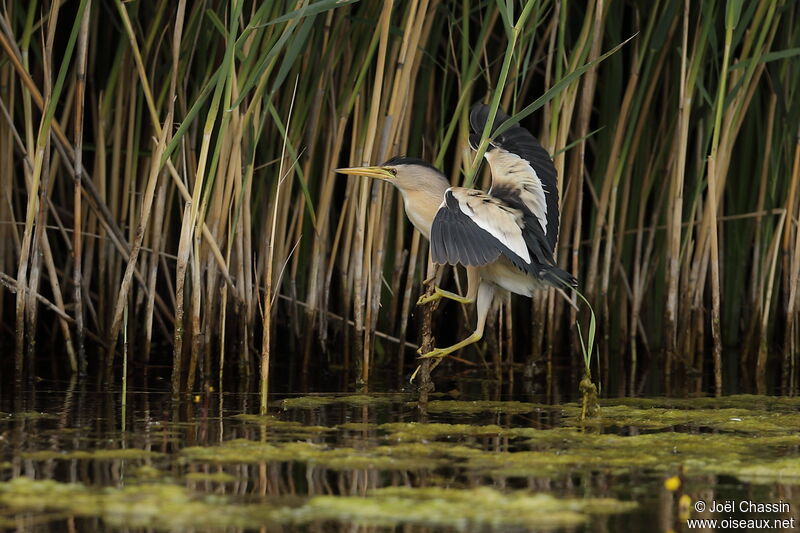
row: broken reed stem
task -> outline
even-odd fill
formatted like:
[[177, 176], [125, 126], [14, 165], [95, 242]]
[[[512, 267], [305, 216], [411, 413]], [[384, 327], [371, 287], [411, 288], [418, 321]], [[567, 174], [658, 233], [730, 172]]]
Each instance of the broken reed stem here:
[[[433, 300], [423, 305], [422, 314], [422, 322], [420, 348], [421, 353], [427, 353], [433, 350], [435, 341], [432, 328], [434, 312], [438, 306], [438, 300]], [[434, 386], [431, 377], [431, 368], [432, 364], [430, 358], [423, 358], [419, 364], [419, 378], [420, 382], [418, 387], [420, 408], [424, 413], [427, 409], [427, 405], [429, 393], [434, 392]], [[436, 284], [436, 280], [442, 267], [428, 262], [427, 277], [423, 284], [424, 292], [425, 297], [433, 295]]]

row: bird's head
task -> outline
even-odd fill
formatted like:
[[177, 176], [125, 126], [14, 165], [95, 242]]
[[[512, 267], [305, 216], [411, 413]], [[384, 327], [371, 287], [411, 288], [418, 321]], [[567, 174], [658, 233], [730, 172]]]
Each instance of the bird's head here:
[[336, 169], [335, 172], [342, 174], [362, 176], [384, 180], [394, 185], [403, 192], [410, 191], [429, 191], [440, 198], [449, 183], [444, 175], [432, 165], [424, 160], [399, 156], [392, 158], [379, 166], [374, 166], [343, 168]]

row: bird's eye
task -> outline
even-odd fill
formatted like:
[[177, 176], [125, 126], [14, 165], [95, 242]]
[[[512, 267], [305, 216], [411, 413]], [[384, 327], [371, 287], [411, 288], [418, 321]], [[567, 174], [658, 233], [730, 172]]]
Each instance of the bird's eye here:
[[397, 174], [397, 169], [395, 168], [390, 168], [390, 171], [392, 175], [396, 176]]

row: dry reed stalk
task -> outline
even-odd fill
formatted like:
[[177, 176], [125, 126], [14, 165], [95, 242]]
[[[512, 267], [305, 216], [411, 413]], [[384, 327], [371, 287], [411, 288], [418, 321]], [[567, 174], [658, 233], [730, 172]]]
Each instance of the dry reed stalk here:
[[[795, 240], [790, 262], [790, 271], [788, 277], [788, 296], [786, 300], [786, 328], [784, 336], [784, 371], [789, 377], [789, 391], [794, 392], [796, 385], [796, 379], [793, 375], [797, 365], [797, 340], [798, 326], [797, 295], [800, 282], [800, 228], [796, 225], [794, 226]], [[796, 139], [791, 180], [792, 185], [795, 189], [800, 178], [800, 134]], [[793, 217], [795, 221], [800, 220], [800, 201]], [[791, 231], [784, 231], [784, 243], [786, 234], [790, 235]]]
[[[638, 362], [638, 353], [636, 342], [640, 330], [646, 343], [646, 338], [640, 317], [645, 287], [649, 280], [646, 273], [650, 271], [647, 267], [653, 248], [654, 231], [650, 229], [649, 243], [646, 254], [642, 249], [644, 234], [645, 214], [647, 210], [647, 199], [652, 190], [656, 160], [668, 150], [663, 147], [649, 158], [640, 192], [637, 225], [635, 232], [634, 259], [633, 263], [631, 309], [628, 330], [630, 339], [629, 346], [630, 353], [629, 394], [635, 394], [635, 384]], [[643, 98], [638, 108], [642, 110], [650, 109], [660, 74], [663, 70], [668, 49], [663, 48], [658, 57]], [[636, 154], [647, 123], [647, 114], [640, 112], [632, 138], [628, 154]], [[621, 253], [623, 248], [624, 224], [620, 224], [618, 247], [618, 253]], [[651, 214], [654, 220], [658, 217], [665, 195], [659, 194], [659, 205]], [[672, 37], [677, 27], [677, 18], [669, 27], [668, 38]], [[636, 70], [632, 75], [640, 76], [643, 57], [636, 64]], [[651, 36], [652, 27], [648, 27], [646, 34], [649, 43]], [[682, 67], [685, 77], [685, 59], [682, 57]], [[671, 188], [676, 183], [672, 180], [664, 180], [669, 182]], [[669, 212], [668, 220], [676, 214]], [[679, 250], [680, 238], [678, 234], [677, 243]], [[631, 179], [630, 172], [625, 178]], [[678, 216], [679, 229], [681, 216]], [[677, 244], [670, 241], [669, 246]], [[682, 191], [680, 191], [678, 197], [682, 197]], [[682, 177], [678, 183], [683, 183]]]
[[[602, 324], [609, 324], [608, 309], [608, 283], [612, 243], [612, 236], [614, 232], [614, 214], [617, 195], [613, 194], [619, 186], [615, 182], [612, 192], [612, 202], [609, 210], [605, 260], [601, 288], [602, 307], [600, 320]], [[593, 67], [583, 76], [583, 90], [581, 95], [577, 120], [579, 138], [584, 138], [588, 132], [588, 121], [597, 81], [597, 67]], [[605, 21], [604, 4], [603, 0], [597, 0], [594, 6], [592, 35], [589, 37], [591, 44], [589, 49], [587, 61], [595, 61], [600, 55], [603, 30]], [[607, 372], [609, 355], [608, 348], [608, 339], [610, 328], [604, 326], [602, 338], [605, 342], [598, 345], [600, 356], [600, 366], [597, 380], [602, 389], [602, 382], [608, 382]], [[638, 76], [634, 72], [629, 82], [623, 101], [620, 113], [619, 124], [625, 124], [631, 98], [638, 81]], [[577, 165], [579, 174], [584, 175], [583, 165], [585, 145], [585, 140], [579, 149], [580, 155], [580, 161]], [[550, 303], [550, 324], [555, 323], [552, 313], [553, 304]], [[549, 293], [552, 302], [557, 294], [551, 289]], [[555, 334], [551, 333], [548, 338], [553, 339]], [[610, 169], [616, 161], [611, 160]], [[589, 369], [586, 369], [586, 375], [589, 376]], [[572, 299], [576, 301], [576, 297], [573, 293]], [[616, 179], [620, 178], [618, 170]], [[621, 133], [622, 128], [616, 130]]]
[[[568, 235], [573, 232], [573, 240], [577, 241], [582, 230], [581, 207], [583, 202], [582, 193], [583, 173], [579, 172], [580, 180], [576, 183], [574, 199], [567, 198], [567, 183], [571, 184], [575, 180], [566, 181], [566, 154], [562, 151], [555, 151], [556, 147], [567, 145], [567, 139], [570, 134], [580, 82], [577, 80], [570, 83], [553, 98], [554, 103], [546, 120], [549, 125], [547, 138], [543, 145], [554, 155], [553, 160], [557, 175], [557, 188], [562, 196], [560, 200], [561, 208], [561, 233]], [[553, 351], [555, 344], [556, 329], [554, 317], [555, 309], [555, 291], [548, 290], [547, 295], [538, 306], [534, 303], [533, 316], [539, 318], [534, 323], [534, 340], [532, 350], [539, 346], [543, 347], [546, 360], [547, 394], [551, 394], [554, 383], [553, 374]], [[569, 72], [575, 71], [582, 62], [590, 49], [597, 2], [593, 2], [585, 12], [581, 30], [571, 54], [565, 62]], [[559, 21], [557, 41], [558, 57], [564, 55], [564, 38], [566, 19], [566, 11], [558, 10]], [[564, 63], [556, 60], [556, 79], [563, 79]], [[532, 370], [536, 358], [533, 351], [528, 359], [528, 368]], [[562, 247], [566, 239], [561, 239]], [[573, 268], [578, 268], [576, 260]]]
[[173, 398], [181, 393], [181, 379], [183, 355], [184, 323], [184, 298], [185, 278], [191, 247], [191, 231], [192, 225], [186, 222], [190, 221], [194, 203], [190, 201], [185, 203], [183, 213], [176, 265], [175, 300], [175, 319], [173, 343], [173, 356], [171, 386]]
[[[317, 231], [315, 233], [308, 277], [309, 283], [307, 302], [306, 323], [308, 327], [312, 327], [320, 304], [325, 302], [325, 296], [329, 290], [329, 285], [325, 280], [323, 267], [326, 255], [330, 252], [330, 257], [336, 257], [335, 246], [328, 249], [330, 241], [329, 221], [333, 198], [335, 180], [329, 178], [323, 182], [316, 210], [318, 217]], [[330, 152], [326, 154], [323, 175], [328, 176], [336, 163], [335, 159], [342, 150], [344, 141], [346, 119], [333, 116], [332, 120], [333, 126], [333, 141]], [[326, 330], [324, 318], [320, 325], [318, 333], [321, 345], [325, 346]], [[333, 245], [338, 244], [339, 231]], [[306, 351], [310, 351], [310, 341]]]
[[[225, 263], [230, 271], [232, 263], [232, 252], [236, 241], [240, 240], [238, 221], [240, 215], [242, 199], [242, 168], [244, 164], [241, 147], [242, 143], [241, 117], [237, 107], [231, 111], [231, 153], [226, 171], [224, 195], [219, 195], [220, 200], [212, 210], [215, 214], [214, 233], [227, 236], [226, 242]], [[228, 287], [227, 283], [218, 284], [215, 263], [208, 257], [206, 271], [209, 277], [207, 284], [206, 300], [212, 306], [216, 305], [215, 291], [219, 290], [219, 321], [215, 312], [205, 312], [204, 319], [206, 324], [204, 328], [205, 334], [207, 354], [206, 360], [210, 363], [210, 341], [216, 334], [220, 340], [220, 346], [225, 347], [225, 335]], [[224, 360], [224, 350], [220, 349], [219, 370], [220, 374], [219, 385], [221, 391]], [[237, 95], [236, 79], [233, 79], [233, 96]], [[240, 286], [243, 281], [243, 270], [237, 276]], [[240, 299], [239, 294], [233, 293], [234, 302]], [[210, 383], [210, 375], [206, 374], [206, 381]], [[211, 329], [216, 325], [216, 332]]]
[[[712, 331], [715, 393], [718, 397], [722, 395], [722, 348], [720, 306], [720, 275], [717, 211], [717, 159], [722, 121], [722, 114], [726, 92], [727, 73], [731, 50], [731, 43], [736, 22], [731, 14], [733, 4], [729, 4], [726, 16], [726, 25], [724, 53], [717, 99], [711, 152], [708, 161], [708, 182], [709, 198], [707, 203], [708, 211], [704, 216], [712, 220], [710, 224], [711, 297], [712, 303], [711, 323]], [[738, 13], [734, 16], [738, 19]]]
[[[391, 72], [391, 77], [385, 80], [392, 85], [385, 113], [379, 117], [380, 138], [375, 138], [376, 146], [364, 154], [372, 161], [381, 162], [387, 159], [388, 145], [396, 145], [398, 137], [398, 125], [402, 120], [402, 108], [408, 97], [408, 77], [412, 71], [413, 53], [409, 58], [409, 50], [416, 50], [411, 41], [418, 36], [422, 25], [417, 23], [417, 8], [423, 13], [426, 1], [413, 0], [407, 4], [403, 37], [393, 48], [389, 54], [387, 72]], [[384, 205], [393, 195], [390, 187], [379, 186], [375, 183], [371, 188], [370, 210], [366, 236], [367, 250], [366, 254], [370, 257], [364, 322], [366, 327], [363, 350], [362, 379], [365, 385], [368, 383], [369, 369], [374, 340], [370, 333], [376, 329], [382, 287], [383, 261], [386, 239], [382, 238], [388, 217], [383, 216]], [[403, 93], [403, 98], [398, 96]]]
[[[0, 201], [0, 220], [14, 220], [14, 215], [11, 194], [14, 142], [13, 122], [8, 111], [3, 103], [7, 101], [10, 108], [14, 108], [16, 94], [11, 89], [13, 81], [13, 71], [9, 65], [5, 65], [0, 68], [0, 103], [6, 121], [0, 123], [0, 176], [0, 189], [2, 197]], [[0, 225], [0, 272], [4, 272], [12, 261], [11, 256], [13, 249], [19, 247], [16, 242], [19, 238], [13, 226]], [[5, 317], [4, 308], [4, 292], [0, 290], [0, 322], [4, 322]]]
[[[395, 73], [389, 103], [384, 120], [382, 140], [374, 160], [381, 161], [388, 157], [387, 146], [392, 145], [391, 154], [402, 152], [407, 143], [403, 138], [402, 124], [408, 124], [407, 117], [413, 106], [413, 89], [411, 81], [419, 64], [419, 56], [420, 42], [428, 39], [425, 29], [430, 30], [430, 25], [423, 22], [430, 19], [429, 9], [435, 12], [438, 2], [434, 0], [430, 6], [427, 0], [422, 0], [418, 3], [413, 1], [409, 6], [405, 23], [406, 30], [394, 65]], [[369, 305], [365, 321], [371, 331], [376, 331], [382, 284], [381, 281], [386, 239], [375, 238], [384, 235], [389, 218], [381, 215], [383, 207], [393, 195], [390, 187], [383, 187], [381, 195], [371, 211], [371, 232], [367, 235], [368, 242], [377, 242], [371, 263], [378, 266], [373, 268], [368, 293]], [[372, 344], [365, 344], [365, 350], [372, 350]]]
[[[158, 139], [151, 159], [147, 182], [142, 200], [141, 213], [137, 224], [129, 258], [117, 297], [112, 320], [108, 344], [111, 350], [108, 356], [106, 370], [110, 371], [114, 358], [113, 354], [122, 321], [122, 315], [124, 311], [142, 243], [145, 229], [149, 221], [158, 178], [162, 164], [161, 157], [166, 151], [172, 127], [173, 108], [172, 104], [177, 84], [177, 52], [179, 47], [183, 25], [183, 12], [185, 5], [185, 0], [178, 3], [178, 16], [175, 28], [175, 39], [173, 49], [173, 68], [170, 89], [169, 107], [163, 127], [155, 127]], [[153, 123], [159, 124], [158, 116], [148, 82], [141, 56], [126, 9], [118, 0], [116, 5], [128, 34], [138, 71], [139, 79], [143, 89]], [[129, 139], [129, 157], [133, 150]], [[128, 168], [133, 167], [135, 163], [131, 160]], [[126, 179], [131, 175], [126, 169]]]
[[[768, 315], [769, 311], [764, 309], [762, 299], [764, 284], [761, 274], [763, 268], [762, 247], [763, 232], [762, 228], [766, 198], [770, 158], [766, 155], [762, 160], [761, 171], [759, 177], [758, 199], [756, 205], [756, 217], [754, 223], [754, 239], [752, 257], [753, 270], [751, 276], [751, 284], [750, 288], [751, 304], [750, 322], [747, 332], [748, 337], [745, 343], [745, 352], [742, 362], [743, 368], [748, 358], [747, 353], [752, 343], [752, 338], [762, 317]], [[777, 104], [777, 96], [773, 93], [770, 97], [766, 131], [766, 137], [764, 141], [764, 154], [772, 153], [775, 119], [775, 112]], [[760, 346], [762, 336], [765, 332], [759, 335], [759, 340], [755, 341]]]
[[[276, 230], [278, 222], [278, 211], [280, 204], [282, 186], [295, 164], [291, 164], [284, 175], [284, 162], [286, 158], [286, 154], [293, 109], [293, 102], [289, 108], [283, 139], [283, 145], [281, 150], [280, 161], [275, 188], [275, 196], [270, 227], [271, 231], [266, 250], [266, 265], [264, 275], [265, 288], [264, 292], [261, 359], [260, 364], [260, 414], [266, 414], [268, 397], [269, 373], [271, 353], [272, 311], [275, 298], [273, 294], [277, 295], [278, 291], [273, 288], [274, 277], [273, 272], [275, 257]], [[295, 78], [292, 103], [296, 94], [299, 78]]]
[[[712, 152], [709, 158], [709, 194], [714, 196], [707, 201], [699, 233], [697, 254], [693, 270], [703, 274], [695, 277], [699, 282], [695, 289], [695, 301], [698, 306], [704, 286], [705, 274], [710, 262], [712, 291], [712, 338], [714, 345], [715, 381], [721, 388], [721, 378], [717, 369], [721, 370], [721, 338], [719, 310], [719, 270], [717, 236], [716, 210], [726, 183], [733, 145], [741, 127], [743, 118], [763, 69], [758, 61], [751, 61], [742, 74], [734, 70], [731, 80], [738, 88], [729, 104], [724, 105], [723, 95], [719, 95], [715, 109], [715, 125], [712, 142]], [[756, 55], [764, 47], [768, 48], [775, 31], [774, 16], [775, 4], [760, 3], [751, 24], [752, 31], [747, 34], [741, 54], [745, 58], [752, 48]], [[730, 47], [733, 28], [738, 23], [739, 14], [735, 5], [730, 4], [726, 12], [726, 47]], [[726, 50], [727, 54], [723, 58], [726, 73], [730, 51]], [[720, 86], [724, 89], [728, 74], [721, 77]]]
[[[100, 330], [100, 323], [97, 307], [103, 302], [102, 282], [98, 283], [99, 290], [94, 301], [89, 295], [89, 288], [95, 280], [102, 277], [106, 264], [104, 260], [105, 251], [111, 247], [104, 235], [104, 230], [97, 217], [91, 210], [87, 210], [85, 221], [86, 234], [97, 235], [95, 239], [87, 239], [83, 250], [82, 265], [82, 294], [87, 296], [83, 301], [86, 305], [84, 316], [84, 322], [85, 332], [92, 332], [92, 326]], [[107, 122], [103, 113], [104, 94], [100, 93], [92, 102], [93, 106], [96, 110], [93, 114], [93, 129], [96, 135], [95, 140], [97, 145], [93, 159], [93, 175], [87, 178], [93, 180], [100, 196], [105, 203], [104, 193], [107, 150], [106, 152], [106, 134]]]
[[[90, 209], [97, 214], [112, 244], [125, 261], [129, 258], [129, 250], [117, 222], [118, 218], [114, 216], [101, 196], [91, 179], [82, 181], [84, 194], [89, 202]], [[27, 68], [20, 59], [21, 54], [5, 36], [10, 32], [0, 16], [0, 44], [11, 61], [25, 88], [23, 96], [28, 95], [40, 110], [48, 114], [45, 100], [29, 74]], [[74, 150], [58, 122], [51, 117], [49, 121], [59, 153], [66, 155], [73, 154]], [[160, 296], [156, 295], [156, 303], [160, 310], [169, 317], [166, 306]], [[146, 287], [143, 276], [137, 269], [135, 273], [137, 280], [142, 286]], [[87, 171], [83, 168], [83, 176], [88, 177]], [[33, 143], [32, 133], [28, 133], [31, 143]], [[65, 72], [66, 62], [61, 68]], [[116, 179], [111, 181], [116, 184]]]
[[402, 304], [400, 318], [400, 329], [398, 333], [398, 337], [401, 341], [398, 351], [397, 358], [397, 372], [400, 380], [403, 380], [405, 365], [405, 355], [404, 342], [407, 336], [407, 331], [409, 316], [412, 306], [412, 290], [415, 286], [414, 282], [419, 254], [421, 236], [418, 232], [414, 232], [412, 236], [408, 261], [408, 267], [402, 299]]
[[130, 254], [117, 297], [111, 325], [108, 343], [110, 350], [107, 360], [107, 375], [111, 375], [111, 368], [114, 359], [113, 355], [117, 339], [122, 323], [123, 313], [127, 305], [128, 295], [144, 237], [145, 228], [149, 223], [159, 174], [161, 174], [160, 159], [166, 148], [168, 134], [170, 130], [169, 125], [172, 121], [172, 115], [168, 113], [160, 136], [156, 142], [150, 164], [147, 182], [145, 188]]
[[76, 64], [76, 78], [74, 132], [74, 163], [73, 228], [73, 272], [72, 283], [79, 369], [80, 375], [85, 375], [87, 371], [87, 364], [85, 347], [84, 316], [82, 298], [83, 277], [82, 272], [82, 226], [83, 222], [82, 201], [82, 192], [83, 166], [82, 162], [85, 89], [87, 54], [89, 35], [89, 26], [92, 3], [89, 1], [83, 15], [78, 40], [78, 54]]
[[156, 289], [156, 285], [159, 261], [159, 253], [156, 251], [161, 249], [166, 217], [166, 186], [163, 182], [159, 187], [156, 197], [155, 216], [153, 222], [153, 229], [150, 236], [150, 246], [152, 251], [149, 261], [148, 284], [148, 293], [146, 300], [144, 311], [144, 342], [142, 359], [145, 365], [149, 363], [153, 336], [154, 297]]
[[[28, 199], [26, 209], [25, 226], [18, 266], [17, 281], [15, 365], [15, 379], [18, 383], [23, 377], [23, 347], [25, 327], [24, 318], [27, 297], [32, 300], [27, 307], [35, 311], [35, 295], [37, 291], [37, 257], [38, 245], [45, 222], [44, 217], [47, 194], [48, 161], [45, 161], [50, 141], [50, 129], [56, 106], [63, 84], [63, 77], [66, 73], [66, 65], [63, 64], [54, 88], [51, 87], [50, 69], [55, 28], [58, 19], [59, 3], [54, 3], [49, 11], [48, 32], [44, 62], [45, 69], [44, 100], [47, 111], [43, 114], [39, 127], [35, 147], [32, 141], [32, 134], [28, 134], [28, 152], [34, 152], [33, 169], [28, 188]], [[29, 357], [33, 357], [32, 348], [35, 336], [35, 315], [29, 315], [30, 343]], [[4, 47], [10, 56], [16, 58], [14, 53], [3, 38]], [[32, 278], [29, 284], [28, 275], [29, 261], [32, 255], [31, 274]], [[67, 64], [72, 50], [69, 46], [64, 56]], [[32, 118], [28, 115], [28, 131], [32, 132]], [[39, 225], [34, 228], [34, 217], [38, 218]], [[39, 238], [33, 242], [35, 229]], [[79, 12], [86, 6], [83, 0]], [[37, 201], [43, 203], [40, 210]]]
[[664, 362], [665, 390], [670, 391], [674, 357], [679, 357], [680, 348], [677, 343], [678, 329], [678, 292], [680, 284], [680, 258], [681, 224], [683, 210], [686, 163], [689, 138], [689, 131], [691, 111], [691, 103], [694, 93], [696, 78], [705, 48], [704, 32], [700, 32], [696, 39], [691, 58], [688, 54], [689, 14], [689, 0], [685, 0], [683, 13], [680, 82], [678, 100], [678, 140], [675, 144], [672, 166], [673, 175], [670, 183], [669, 198], [667, 211], [668, 215], [667, 238], [668, 243], [666, 288], [667, 296], [664, 314], [665, 332], [665, 355]]
[[191, 256], [193, 259], [190, 264], [192, 277], [191, 290], [190, 320], [192, 337], [191, 341], [190, 356], [185, 391], [190, 393], [195, 390], [195, 379], [199, 354], [201, 350], [201, 340], [202, 334], [200, 312], [201, 293], [202, 289], [200, 272], [201, 258], [199, 233], [195, 232], [192, 242], [192, 252]]
[[[225, 263], [230, 267], [235, 249], [237, 260], [236, 277], [239, 281], [238, 292], [234, 292], [235, 310], [238, 314], [247, 313], [247, 309], [242, 309], [250, 302], [249, 294], [243, 294], [251, 279], [245, 275], [245, 265], [250, 263], [244, 260], [244, 240], [246, 236], [245, 227], [243, 215], [243, 204], [247, 205], [242, 170], [244, 164], [242, 152], [237, 148], [232, 159], [231, 167], [233, 188], [232, 192], [233, 202], [232, 208], [228, 212], [227, 227], [235, 232], [235, 239], [227, 238]], [[224, 372], [226, 341], [227, 300], [229, 284], [222, 284], [220, 291], [219, 358], [219, 368], [218, 391], [222, 393]], [[247, 360], [246, 325], [242, 330], [243, 338], [238, 339], [240, 352], [244, 352], [241, 360]], [[239, 113], [235, 110], [234, 120], [237, 125], [236, 132], [237, 138], [241, 141], [242, 132]], [[234, 86], [234, 95], [237, 95], [238, 87]], [[247, 321], [241, 321], [244, 325]], [[250, 164], [248, 168], [253, 169]]]
[[781, 238], [786, 228], [786, 211], [782, 212], [778, 220], [773, 238], [765, 255], [763, 269], [769, 273], [764, 285], [763, 294], [759, 299], [759, 306], [761, 310], [761, 317], [755, 370], [756, 382], [756, 389], [759, 394], [766, 394], [766, 385], [767, 343], [766, 338], [776, 269], [778, 262], [778, 254]]
[[[560, 205], [563, 213], [562, 234], [568, 235], [572, 232], [572, 250], [568, 270], [576, 275], [580, 268], [579, 259], [580, 241], [583, 228], [582, 210], [584, 181], [587, 170], [585, 166], [586, 140], [579, 141], [578, 149], [573, 151], [569, 167], [570, 177], [562, 182], [575, 193], [571, 195], [572, 201], [565, 200], [569, 190], [561, 189]], [[582, 139], [587, 135], [596, 83], [596, 67], [588, 72], [581, 95], [577, 121], [577, 136]], [[555, 47], [556, 29], [555, 23], [559, 18], [555, 15], [550, 29], [549, 50], [545, 86], [548, 86], [552, 70], [552, 51]], [[552, 385], [552, 372], [553, 364], [551, 351], [547, 350], [547, 383]], [[573, 328], [577, 321], [577, 306], [570, 309], [570, 323]], [[562, 173], [565, 169], [565, 155], [560, 154], [555, 157], [561, 168]], [[595, 42], [599, 43], [599, 32], [593, 41], [591, 53], [596, 58], [600, 49], [596, 49]], [[577, 335], [572, 335], [573, 348], [577, 354]], [[545, 117], [550, 114], [549, 102], [545, 108]], [[565, 248], [566, 238], [561, 238], [561, 249]], [[552, 154], [555, 146], [551, 144], [547, 147]], [[537, 313], [534, 309], [534, 315], [544, 316], [543, 312]], [[528, 365], [534, 360], [532, 353]], [[573, 293], [573, 302], [577, 298]], [[548, 293], [548, 299], [554, 296]], [[562, 9], [559, 2], [557, 9]]]
[[[66, 319], [65, 307], [54, 261], [47, 234], [42, 232], [41, 237], [41, 249], [55, 301], [56, 308], [60, 311], [59, 318], [59, 324], [65, 337], [68, 360], [72, 373], [77, 372], [77, 361], [72, 347], [69, 326], [70, 321]], [[5, 106], [0, 104], [4, 116], [9, 126], [9, 140], [15, 141], [23, 159], [26, 169], [30, 170], [33, 166], [26, 153], [20, 137], [14, 128], [13, 122]], [[29, 290], [26, 307], [34, 305], [30, 300], [39, 298], [37, 291]], [[53, 207], [48, 200], [49, 211], [53, 211]], [[19, 239], [15, 238], [15, 243], [19, 245]], [[67, 246], [70, 240], [66, 239]]]
[[[354, 290], [356, 299], [354, 305], [354, 318], [356, 325], [356, 352], [362, 354], [360, 380], [362, 386], [368, 384], [370, 371], [370, 350], [369, 331], [365, 326], [366, 294], [368, 287], [363, 278], [370, 279], [369, 273], [373, 267], [369, 261], [364, 262], [364, 257], [368, 257], [367, 252], [369, 243], [366, 239], [367, 229], [367, 205], [370, 189], [379, 185], [363, 180], [359, 185], [358, 219], [355, 233]], [[365, 132], [364, 146], [360, 165], [366, 165], [370, 163], [377, 138], [381, 98], [387, 55], [388, 42], [393, 0], [383, 3], [379, 22], [380, 36], [375, 79], [370, 106], [369, 119]]]

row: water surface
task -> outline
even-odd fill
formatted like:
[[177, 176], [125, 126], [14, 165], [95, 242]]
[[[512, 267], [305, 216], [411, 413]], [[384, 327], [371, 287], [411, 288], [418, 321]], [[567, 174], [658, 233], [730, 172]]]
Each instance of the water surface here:
[[[46, 383], [39, 389], [0, 405], [0, 527], [28, 531], [340, 531], [687, 531], [686, 519], [713, 518], [721, 520], [796, 519], [800, 496], [800, 399], [732, 395], [722, 399], [624, 399], [603, 401], [602, 419], [581, 423], [577, 404], [553, 405], [514, 401], [488, 401], [451, 394], [434, 395], [423, 413], [412, 394], [276, 396], [267, 416], [259, 416], [257, 395], [204, 393], [174, 403], [165, 392], [132, 391], [123, 410], [120, 393], [98, 394]], [[732, 502], [733, 510], [696, 512], [696, 502]], [[782, 503], [785, 507], [740, 511], [741, 502]]]

